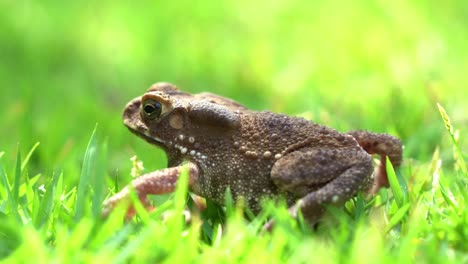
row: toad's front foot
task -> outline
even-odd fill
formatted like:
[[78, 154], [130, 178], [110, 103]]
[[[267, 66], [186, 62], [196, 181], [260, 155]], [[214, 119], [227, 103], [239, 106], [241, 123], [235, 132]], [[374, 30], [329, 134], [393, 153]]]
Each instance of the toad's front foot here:
[[[130, 204], [128, 208], [127, 209], [126, 218], [131, 218], [135, 213], [134, 207], [130, 203], [131, 197], [131, 191], [134, 190], [143, 206], [150, 211], [153, 208], [147, 198], [147, 195], [154, 194], [164, 194], [174, 192], [180, 175], [184, 169], [185, 165], [181, 166], [178, 166], [152, 172], [141, 176], [132, 181], [128, 186], [124, 187], [121, 191], [114, 195], [104, 202], [103, 207], [102, 216], [107, 217], [117, 205], [124, 203]], [[194, 184], [199, 174], [199, 171], [196, 164], [188, 164], [189, 182], [189, 186]]]

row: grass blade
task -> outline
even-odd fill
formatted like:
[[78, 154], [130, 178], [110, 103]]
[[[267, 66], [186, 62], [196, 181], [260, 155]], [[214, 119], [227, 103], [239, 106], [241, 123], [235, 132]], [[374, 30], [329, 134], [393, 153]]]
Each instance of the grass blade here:
[[77, 190], [76, 199], [75, 216], [75, 220], [82, 218], [88, 205], [87, 200], [88, 189], [92, 182], [93, 170], [95, 166], [95, 160], [97, 149], [97, 141], [96, 136], [97, 124], [93, 131], [86, 150], [85, 153], [80, 177]]
[[54, 199], [57, 187], [59, 180], [62, 176], [62, 173], [54, 173], [51, 181], [47, 184], [46, 189], [45, 195], [40, 203], [39, 208], [35, 217], [33, 223], [36, 228], [40, 228], [49, 221], [51, 220], [51, 217], [54, 206]]
[[456, 150], [456, 154], [457, 154], [455, 158], [458, 164], [464, 175], [467, 175], [467, 168], [466, 163], [465, 163], [463, 154], [458, 143], [458, 140], [454, 129], [452, 125], [449, 117], [445, 110], [442, 106], [441, 104], [437, 103], [438, 109], [444, 122], [446, 128], [449, 133], [453, 143]]
[[188, 166], [184, 166], [184, 168], [181, 172], [179, 177], [177, 181], [177, 185], [174, 197], [174, 212], [173, 216], [175, 216], [170, 220], [168, 220], [168, 227], [178, 234], [182, 231], [184, 221], [180, 221], [184, 218], [181, 217], [187, 201], [188, 188], [189, 170]]
[[31, 149], [26, 156], [24, 161], [23, 161], [21, 166], [21, 170], [24, 171], [25, 166], [26, 166], [30, 159], [32, 155], [37, 148], [40, 144], [39, 142], [36, 142], [32, 148]]
[[402, 186], [399, 181], [394, 169], [388, 157], [386, 157], [386, 169], [389, 182], [391, 188], [394, 194], [398, 207], [404, 206], [403, 205], [406, 199], [405, 196]]
[[2, 165], [0, 162], [0, 175], [2, 179], [5, 190], [6, 190], [8, 203], [10, 207], [11, 212], [14, 216], [15, 218], [18, 222], [19, 224], [21, 221], [21, 217], [16, 209], [17, 209], [17, 205], [15, 201], [12, 196], [13, 196], [11, 192], [10, 186], [7, 175], [4, 170]]
[[92, 180], [93, 191], [92, 204], [92, 212], [93, 216], [97, 217], [101, 215], [102, 203], [105, 197], [105, 192], [106, 188], [105, 181], [106, 170], [107, 150], [107, 142], [103, 142], [105, 143], [100, 146], [97, 156], [97, 161], [94, 167], [94, 172]]
[[123, 247], [117, 253], [112, 261], [114, 263], [129, 263], [128, 259], [130, 259], [134, 253], [135, 252], [137, 252], [146, 239], [151, 236], [151, 234], [150, 230], [146, 230], [146, 232], [141, 232], [138, 237], [136, 237], [130, 241]]
[[446, 186], [445, 182], [444, 182], [442, 177], [440, 177], [439, 180], [439, 185], [442, 196], [446, 203], [452, 207], [456, 214], [460, 213], [458, 204], [454, 198], [454, 197], [451, 191]]
[[[14, 183], [12, 191], [12, 196], [15, 204], [17, 205], [19, 198], [19, 190], [21, 179], [22, 172], [21, 159], [21, 154], [18, 147], [17, 157], [16, 159], [15, 174]], [[15, 208], [17, 208], [16, 205]]]
[[403, 220], [409, 210], [411, 206], [411, 204], [410, 203], [406, 203], [398, 209], [396, 213], [392, 216], [386, 228], [386, 232], [390, 231], [390, 230]]

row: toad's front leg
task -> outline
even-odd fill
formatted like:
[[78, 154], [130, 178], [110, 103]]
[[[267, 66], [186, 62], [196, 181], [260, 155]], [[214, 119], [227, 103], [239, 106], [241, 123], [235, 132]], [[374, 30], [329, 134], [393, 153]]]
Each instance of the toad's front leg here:
[[[103, 207], [102, 215], [106, 216], [120, 203], [130, 200], [130, 193], [132, 188], [136, 193], [139, 199], [146, 208], [150, 208], [151, 206], [147, 198], [147, 195], [152, 194], [164, 194], [174, 192], [180, 175], [186, 166], [188, 167], [189, 178], [188, 181], [190, 187], [196, 184], [199, 174], [198, 166], [190, 162], [189, 164], [156, 171], [140, 176], [132, 181], [132, 182], [121, 190], [121, 191], [114, 195], [104, 202]], [[127, 212], [127, 217], [131, 217], [134, 213], [134, 209], [130, 207]]]
[[351, 147], [346, 147], [337, 149], [317, 148], [310, 148], [301, 149], [288, 154], [277, 161], [272, 168], [271, 176], [274, 183], [283, 191], [291, 193], [298, 198], [298, 202], [289, 209], [291, 213], [295, 218], [299, 209], [304, 217], [311, 225], [317, 222], [324, 212], [324, 204], [330, 204], [341, 205], [354, 196], [361, 190], [368, 190], [372, 182], [371, 176], [373, 169], [371, 157], [366, 152], [359, 148]]

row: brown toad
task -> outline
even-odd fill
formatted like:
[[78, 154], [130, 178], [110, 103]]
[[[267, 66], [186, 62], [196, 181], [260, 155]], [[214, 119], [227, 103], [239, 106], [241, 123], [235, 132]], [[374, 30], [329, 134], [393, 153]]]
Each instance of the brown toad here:
[[[142, 201], [147, 205], [146, 195], [151, 194], [162, 194], [174, 191], [178, 177], [184, 164], [189, 165], [189, 188], [191, 192], [221, 204], [225, 201], [226, 189], [230, 189], [234, 200], [243, 197], [250, 209], [257, 213], [261, 208], [260, 201], [264, 198], [275, 198], [281, 196], [287, 200], [293, 215], [300, 209], [306, 219], [313, 223], [317, 221], [324, 211], [324, 204], [341, 205], [361, 190], [368, 191], [373, 181], [373, 163], [370, 154], [380, 154], [382, 163], [378, 169], [375, 189], [386, 184], [385, 157], [389, 157], [394, 166], [399, 166], [402, 159], [402, 146], [399, 140], [392, 136], [364, 131], [341, 133], [335, 130], [304, 119], [265, 111], [261, 112], [253, 111], [232, 100], [209, 93], [191, 94], [180, 91], [173, 85], [168, 83], [156, 83], [141, 97], [137, 97], [127, 104], [123, 114], [123, 122], [130, 130], [150, 143], [162, 148], [168, 156], [168, 168], [146, 174], [134, 180], [132, 184]], [[128, 186], [104, 203], [105, 215], [120, 201], [129, 197], [129, 190]]]

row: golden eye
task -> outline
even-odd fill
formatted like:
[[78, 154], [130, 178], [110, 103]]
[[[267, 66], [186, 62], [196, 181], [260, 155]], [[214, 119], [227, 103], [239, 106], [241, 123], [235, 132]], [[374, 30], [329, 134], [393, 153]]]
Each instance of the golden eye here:
[[162, 105], [160, 102], [150, 99], [148, 99], [143, 102], [143, 104], [142, 111], [146, 117], [153, 119], [159, 118], [161, 116], [162, 110]]

